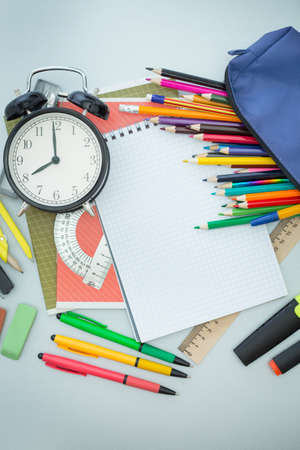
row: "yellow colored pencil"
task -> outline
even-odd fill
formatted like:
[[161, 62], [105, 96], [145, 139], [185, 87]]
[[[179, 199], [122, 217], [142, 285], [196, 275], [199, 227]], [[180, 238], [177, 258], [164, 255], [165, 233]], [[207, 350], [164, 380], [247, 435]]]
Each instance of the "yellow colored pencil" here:
[[24, 237], [20, 231], [10, 215], [1, 200], [0, 203], [0, 214], [3, 218], [9, 228], [19, 244], [27, 257], [30, 259], [32, 258], [32, 253], [30, 248]]
[[249, 165], [258, 166], [265, 165], [269, 166], [272, 165], [276, 165], [276, 162], [270, 157], [198, 157], [191, 160], [182, 160], [186, 163], [191, 163], [201, 165], [232, 165], [237, 166], [242, 165], [240, 166]]

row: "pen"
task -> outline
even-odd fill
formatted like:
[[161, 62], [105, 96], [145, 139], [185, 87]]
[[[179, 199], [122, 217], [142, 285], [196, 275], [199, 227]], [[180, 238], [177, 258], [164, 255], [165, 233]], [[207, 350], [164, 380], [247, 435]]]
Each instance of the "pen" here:
[[84, 376], [90, 375], [106, 379], [133, 387], [157, 393], [172, 395], [176, 395], [176, 392], [170, 389], [153, 382], [114, 371], [112, 371], [71, 359], [55, 355], [44, 353], [39, 353], [38, 358], [45, 362], [48, 367], [67, 372]]
[[138, 368], [158, 373], [165, 375], [186, 378], [188, 375], [178, 370], [165, 365], [120, 352], [73, 338], [67, 337], [60, 335], [52, 335], [51, 339], [56, 343], [59, 348], [82, 355], [96, 358], [101, 357], [137, 367]]
[[182, 359], [171, 353], [148, 344], [139, 342], [134, 339], [110, 330], [104, 325], [94, 320], [82, 315], [69, 311], [69, 312], [57, 314], [57, 318], [62, 322], [92, 334], [130, 348], [153, 357], [172, 363], [184, 366], [190, 366], [190, 363]]
[[31, 250], [29, 246], [24, 237], [20, 231], [10, 215], [2, 202], [0, 200], [0, 214], [3, 218], [9, 228], [24, 252], [26, 256], [31, 260], [32, 256]]
[[4, 262], [9, 264], [10, 265], [15, 269], [20, 272], [23, 273], [23, 272], [19, 264], [15, 258], [8, 252], [8, 244], [7, 240], [0, 227], [0, 257]]
[[251, 226], [255, 226], [268, 223], [275, 221], [284, 219], [295, 216], [300, 214], [300, 206], [299, 204], [284, 209], [269, 213], [265, 215], [261, 216], [257, 219], [253, 219], [253, 222], [251, 222]]

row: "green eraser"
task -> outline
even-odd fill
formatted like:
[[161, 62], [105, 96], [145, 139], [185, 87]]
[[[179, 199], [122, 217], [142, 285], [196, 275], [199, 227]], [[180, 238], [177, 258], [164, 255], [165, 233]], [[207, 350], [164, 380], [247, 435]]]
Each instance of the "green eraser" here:
[[1, 354], [7, 357], [15, 360], [19, 359], [20, 356], [36, 316], [37, 312], [36, 308], [32, 306], [25, 304], [19, 304], [5, 336], [1, 350]]

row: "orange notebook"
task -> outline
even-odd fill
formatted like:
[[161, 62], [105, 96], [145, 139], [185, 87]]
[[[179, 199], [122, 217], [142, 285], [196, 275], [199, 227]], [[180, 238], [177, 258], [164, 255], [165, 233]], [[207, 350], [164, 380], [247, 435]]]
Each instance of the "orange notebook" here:
[[[123, 308], [125, 307], [115, 270], [112, 263], [108, 270], [103, 283], [99, 290], [84, 283], [84, 278], [73, 271], [66, 265], [58, 253], [57, 256], [57, 301], [56, 308], [61, 310], [80, 308]], [[92, 218], [86, 211], [79, 217], [76, 228], [76, 239], [79, 247], [84, 254], [93, 257], [98, 246], [103, 236], [103, 232], [98, 214]], [[107, 102], [110, 109], [110, 115], [108, 120], [104, 121], [89, 114], [87, 115], [99, 129], [103, 134], [112, 131], [128, 126], [141, 121], [149, 116], [138, 115], [119, 112], [119, 104], [130, 104], [149, 105], [149, 102], [134, 102], [120, 99], [115, 102]], [[80, 111], [80, 108], [66, 102], [63, 106]]]

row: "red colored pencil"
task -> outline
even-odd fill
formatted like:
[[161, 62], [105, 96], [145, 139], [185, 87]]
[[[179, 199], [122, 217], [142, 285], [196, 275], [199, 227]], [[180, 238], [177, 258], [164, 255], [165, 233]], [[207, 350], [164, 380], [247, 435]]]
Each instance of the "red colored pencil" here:
[[242, 208], [246, 209], [251, 208], [266, 207], [270, 206], [287, 205], [300, 204], [300, 197], [296, 197], [292, 198], [272, 199], [266, 200], [248, 201], [240, 203], [236, 205], [233, 206], [236, 208]]

